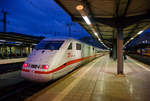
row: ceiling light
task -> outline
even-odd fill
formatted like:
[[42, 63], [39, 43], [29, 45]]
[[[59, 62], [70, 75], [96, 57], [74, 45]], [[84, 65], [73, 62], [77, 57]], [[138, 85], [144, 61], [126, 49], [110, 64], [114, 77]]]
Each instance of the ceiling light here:
[[82, 5], [77, 5], [76, 8], [78, 10], [83, 10], [84, 6]]
[[91, 23], [88, 17], [86, 16], [82, 16], [85, 21], [88, 25], [91, 25]]
[[138, 35], [142, 33], [143, 31], [144, 30], [140, 31], [137, 33]]
[[93, 33], [97, 36], [99, 35], [95, 32]]

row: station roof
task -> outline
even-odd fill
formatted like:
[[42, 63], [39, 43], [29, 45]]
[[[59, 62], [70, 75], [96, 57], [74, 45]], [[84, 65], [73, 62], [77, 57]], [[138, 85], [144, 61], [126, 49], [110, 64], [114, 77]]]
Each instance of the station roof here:
[[45, 37], [37, 37], [29, 35], [26, 35], [18, 33], [10, 32], [6, 33], [0, 32], [0, 40], [14, 41], [17, 41], [26, 43], [31, 44], [32, 43], [36, 43], [36, 44], [40, 42], [40, 40], [44, 38]]
[[127, 46], [127, 48], [129, 47], [133, 47], [131, 48], [136, 47], [143, 47], [144, 45], [144, 47], [148, 45], [150, 46], [150, 27], [149, 29], [145, 31], [134, 39], [134, 40], [130, 42]]
[[77, 22], [90, 33], [92, 37], [96, 38], [91, 29], [90, 26], [88, 26], [82, 18], [82, 17], [78, 10], [76, 9], [77, 5], [83, 5], [84, 9], [84, 10], [89, 18], [91, 20], [92, 24], [98, 33], [98, 34], [101, 39], [108, 47], [112, 47], [112, 43], [113, 39], [116, 39], [117, 35], [117, 28], [123, 28], [123, 32], [124, 42], [125, 43], [132, 37], [136, 35], [139, 31], [144, 30], [148, 28], [150, 23], [150, 8], [149, 3], [150, 5], [150, 0], [55, 0], [71, 17], [73, 21]]

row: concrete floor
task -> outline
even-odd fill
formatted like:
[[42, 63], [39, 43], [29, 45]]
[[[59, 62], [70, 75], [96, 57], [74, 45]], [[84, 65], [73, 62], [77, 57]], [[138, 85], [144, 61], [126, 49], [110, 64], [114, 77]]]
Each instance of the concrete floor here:
[[125, 76], [120, 76], [116, 75], [117, 70], [116, 67], [116, 62], [110, 59], [108, 55], [101, 57], [82, 67], [78, 69], [66, 76], [59, 80], [58, 80], [49, 86], [30, 97], [25, 100], [28, 101], [150, 101], [150, 67], [146, 65], [139, 63], [136, 61], [128, 57], [128, 59], [124, 62], [124, 66]]

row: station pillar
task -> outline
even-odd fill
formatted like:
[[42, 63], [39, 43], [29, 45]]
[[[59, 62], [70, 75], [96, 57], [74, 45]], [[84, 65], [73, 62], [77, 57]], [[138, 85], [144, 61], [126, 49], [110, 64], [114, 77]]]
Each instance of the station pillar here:
[[28, 48], [28, 55], [30, 55], [31, 51], [31, 45], [29, 45]]
[[117, 43], [116, 39], [113, 39], [113, 44], [112, 53], [112, 57], [115, 61], [117, 58]]
[[123, 33], [122, 28], [117, 28], [117, 33], [118, 31], [117, 38], [117, 74], [123, 74]]

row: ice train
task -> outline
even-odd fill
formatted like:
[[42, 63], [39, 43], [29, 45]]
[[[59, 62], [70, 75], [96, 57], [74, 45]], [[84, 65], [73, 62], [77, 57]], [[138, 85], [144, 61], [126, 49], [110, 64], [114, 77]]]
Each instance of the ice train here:
[[78, 67], [78, 66], [91, 60], [101, 55], [101, 51], [103, 51], [103, 50], [92, 46], [79, 41], [71, 38], [52, 38], [54, 39], [46, 38], [48, 39], [43, 39], [35, 48], [24, 63], [22, 67], [21, 74], [23, 78], [33, 81], [40, 82], [47, 82], [51, 80], [56, 79], [64, 75]]

